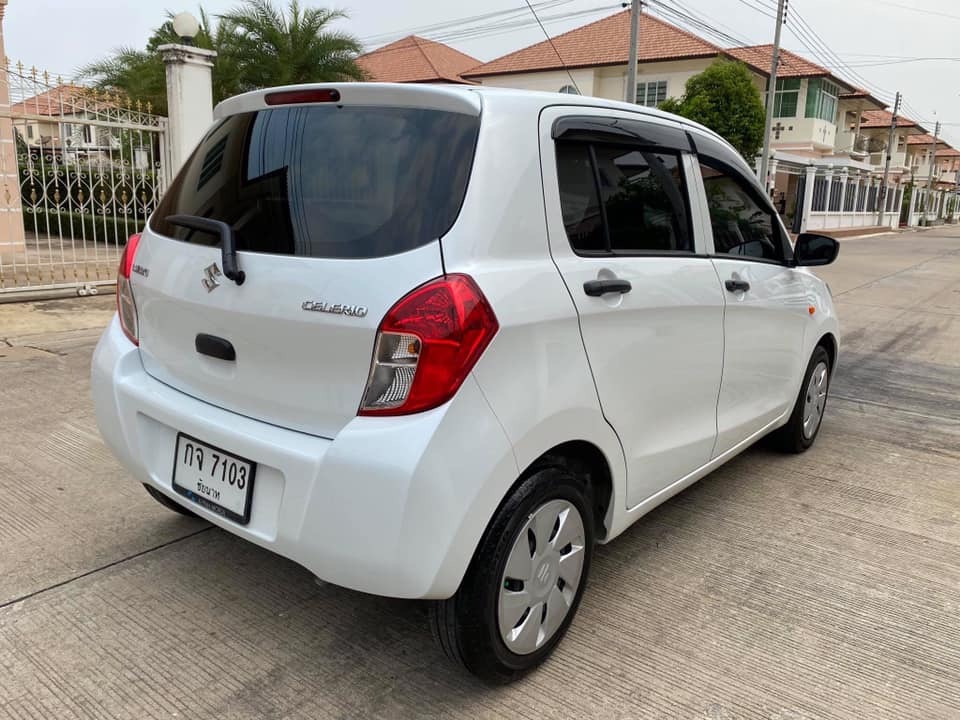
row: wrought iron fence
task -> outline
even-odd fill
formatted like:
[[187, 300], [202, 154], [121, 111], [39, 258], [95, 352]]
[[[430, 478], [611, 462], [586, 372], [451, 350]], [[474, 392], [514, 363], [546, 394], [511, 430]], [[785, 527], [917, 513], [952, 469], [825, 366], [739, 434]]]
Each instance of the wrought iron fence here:
[[[141, 229], [167, 185], [166, 118], [154, 114], [151, 107], [124, 97], [67, 82], [19, 65], [3, 67], [0, 73], [0, 130], [14, 141], [11, 154], [9, 140], [0, 154], [3, 165], [13, 165], [17, 180], [12, 192], [0, 193], [0, 203], [7, 203], [9, 241], [0, 245], [0, 292], [74, 286], [81, 292], [94, 292], [97, 285], [114, 282], [117, 262], [128, 237]], [[4, 108], [3, 93], [9, 94], [9, 108]]]

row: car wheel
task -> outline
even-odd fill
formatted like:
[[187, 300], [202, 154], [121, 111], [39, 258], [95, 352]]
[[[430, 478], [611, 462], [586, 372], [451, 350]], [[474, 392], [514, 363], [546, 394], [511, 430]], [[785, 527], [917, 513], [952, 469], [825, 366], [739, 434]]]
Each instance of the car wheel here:
[[482, 538], [458, 591], [453, 597], [432, 604], [430, 614], [432, 632], [446, 654], [488, 683], [503, 684], [516, 679], [542, 663], [559, 643], [575, 615], [586, 584], [594, 542], [594, 525], [587, 490], [570, 470], [560, 465], [537, 469], [502, 503]]
[[168, 509], [188, 517], [198, 517], [197, 515], [185, 507], [178, 504], [156, 489], [149, 485], [144, 484], [145, 489], [155, 500]]
[[818, 434], [825, 411], [831, 375], [831, 366], [829, 354], [822, 346], [817, 346], [813, 353], [807, 368], [791, 417], [787, 424], [775, 432], [773, 436], [776, 445], [785, 452], [800, 453], [812, 446]]

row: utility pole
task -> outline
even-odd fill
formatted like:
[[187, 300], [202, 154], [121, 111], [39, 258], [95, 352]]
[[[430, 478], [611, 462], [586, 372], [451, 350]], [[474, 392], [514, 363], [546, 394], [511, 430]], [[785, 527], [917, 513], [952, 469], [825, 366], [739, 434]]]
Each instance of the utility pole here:
[[625, 95], [625, 101], [632, 104], [636, 103], [638, 53], [639, 33], [639, 22], [643, 3], [639, 0], [632, 0], [630, 15], [631, 24], [627, 84]]
[[928, 223], [927, 216], [929, 208], [933, 201], [933, 184], [934, 168], [938, 138], [941, 125], [940, 120], [935, 123], [935, 130], [931, 150], [930, 165], [926, 198], [924, 205], [924, 212], [923, 223], [925, 227]]
[[760, 169], [760, 180], [763, 185], [765, 192], [769, 192], [767, 173], [769, 163], [770, 143], [776, 86], [777, 73], [779, 61], [781, 34], [782, 27], [785, 22], [785, 16], [787, 0], [778, 0], [778, 7], [771, 65], [766, 98], [766, 109], [763, 146]]
[[887, 147], [880, 197], [878, 221], [878, 226], [883, 226], [884, 222], [888, 177], [891, 163], [893, 149], [896, 147], [895, 133], [898, 122], [898, 114], [901, 102], [901, 93], [897, 92], [888, 136]]

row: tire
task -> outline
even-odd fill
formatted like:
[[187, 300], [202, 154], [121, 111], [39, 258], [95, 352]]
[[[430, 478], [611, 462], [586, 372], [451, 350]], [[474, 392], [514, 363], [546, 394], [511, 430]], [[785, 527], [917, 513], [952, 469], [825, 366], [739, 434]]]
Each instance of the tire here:
[[197, 515], [185, 507], [175, 502], [162, 493], [157, 490], [150, 485], [144, 484], [146, 491], [159, 503], [168, 509], [185, 516], [194, 518], [198, 517]]
[[[817, 438], [825, 411], [832, 369], [829, 355], [823, 346], [817, 345], [808, 364], [789, 422], [770, 436], [774, 445], [783, 452], [794, 453], [802, 453], [811, 447]], [[808, 397], [813, 404], [813, 415], [809, 415]], [[820, 385], [815, 379], [812, 383], [815, 374], [820, 379]]]
[[[489, 684], [504, 684], [517, 679], [544, 662], [561, 640], [577, 612], [589, 572], [594, 542], [594, 523], [588, 491], [571, 470], [559, 464], [535, 469], [503, 502], [485, 531], [462, 583], [453, 597], [432, 603], [429, 614], [432, 632], [446, 655]], [[504, 630], [500, 625], [501, 611], [504, 615]], [[501, 601], [513, 607], [501, 609]], [[578, 562], [579, 572], [573, 585]]]

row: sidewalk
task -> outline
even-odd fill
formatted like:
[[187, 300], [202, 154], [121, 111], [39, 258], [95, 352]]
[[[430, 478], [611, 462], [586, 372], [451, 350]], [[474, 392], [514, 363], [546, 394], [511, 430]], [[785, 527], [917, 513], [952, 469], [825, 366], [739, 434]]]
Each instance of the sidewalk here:
[[56, 340], [58, 335], [83, 336], [98, 336], [109, 322], [116, 309], [114, 293], [91, 297], [80, 297], [32, 302], [17, 302], [0, 304], [0, 351], [5, 347], [25, 347]]

